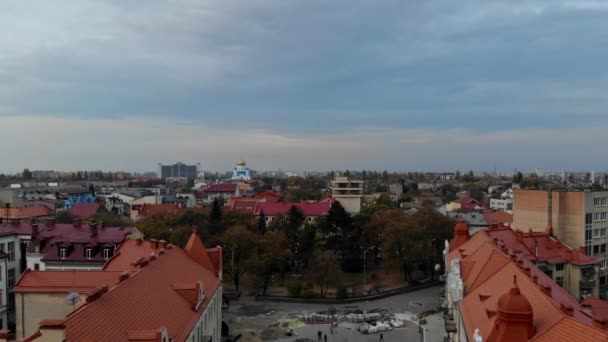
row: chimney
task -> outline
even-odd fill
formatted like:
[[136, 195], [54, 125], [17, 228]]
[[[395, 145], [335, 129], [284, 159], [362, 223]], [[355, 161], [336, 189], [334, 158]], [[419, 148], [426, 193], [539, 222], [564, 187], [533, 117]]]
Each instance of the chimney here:
[[155, 239], [149, 239], [149, 240], [152, 245], [154, 249], [157, 249], [159, 244], [159, 240]]
[[524, 271], [527, 275], [529, 278], [531, 275], [531, 267], [529, 266], [525, 266], [524, 269]]
[[534, 283], [538, 285], [538, 277], [535, 273], [532, 278]]
[[139, 238], [137, 239], [136, 240], [136, 245], [140, 246], [142, 244], [143, 240], [144, 239]]
[[90, 231], [90, 236], [92, 237], [96, 237], [98, 232], [97, 231], [97, 223], [93, 222], [92, 221], [89, 225]]
[[39, 233], [39, 229], [38, 224], [33, 224], [31, 225], [32, 229], [31, 238], [33, 240], [37, 239]]
[[74, 218], [73, 221], [73, 226], [76, 227], [81, 227], [81, 219], [79, 218]]
[[119, 276], [119, 283], [120, 283], [126, 280], [130, 277], [129, 271], [126, 271], [122, 272]]
[[166, 247], [167, 243], [167, 241], [165, 240], [159, 240], [159, 247], [164, 249]]
[[55, 223], [55, 219], [53, 218], [48, 218], [46, 221], [46, 225], [49, 229], [50, 228], [54, 227]]
[[552, 289], [553, 288], [549, 285], [544, 284], [540, 286], [542, 287], [541, 288], [545, 294], [546, 294], [550, 297], [551, 297]]
[[105, 224], [103, 220], [100, 220], [98, 223], [98, 227], [103, 230], [105, 228]]

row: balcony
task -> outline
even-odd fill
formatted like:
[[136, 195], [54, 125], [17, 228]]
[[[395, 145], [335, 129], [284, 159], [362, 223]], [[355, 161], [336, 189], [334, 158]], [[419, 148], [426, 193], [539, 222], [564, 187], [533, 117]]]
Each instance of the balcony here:
[[580, 288], [583, 289], [590, 289], [595, 287], [596, 285], [596, 281], [592, 279], [588, 279], [590, 280], [581, 280], [580, 283]]

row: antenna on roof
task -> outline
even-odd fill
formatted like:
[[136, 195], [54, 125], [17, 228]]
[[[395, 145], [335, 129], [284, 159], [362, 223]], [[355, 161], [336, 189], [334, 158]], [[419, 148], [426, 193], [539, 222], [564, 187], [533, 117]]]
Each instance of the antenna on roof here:
[[65, 301], [66, 304], [74, 306], [73, 307], [73, 311], [75, 311], [75, 306], [80, 300], [80, 295], [78, 292], [72, 291], [66, 296]]

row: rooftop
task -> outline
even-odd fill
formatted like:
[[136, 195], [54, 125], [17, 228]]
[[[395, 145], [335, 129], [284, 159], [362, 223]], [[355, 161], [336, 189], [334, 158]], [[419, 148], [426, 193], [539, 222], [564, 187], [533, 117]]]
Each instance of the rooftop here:
[[60, 270], [32, 271], [28, 269], [22, 275], [15, 286], [14, 292], [21, 293], [67, 293], [71, 292], [88, 293], [101, 286], [111, 286], [118, 283], [121, 272], [115, 271], [99, 271], [77, 270]]
[[258, 202], [255, 208], [254, 213], [256, 216], [263, 212], [265, 216], [275, 216], [286, 215], [292, 207], [296, 207], [301, 210], [304, 216], [324, 216], [328, 214], [333, 202], [329, 199], [324, 201], [314, 202], [278, 202], [274, 203]]
[[102, 207], [100, 203], [78, 203], [73, 206], [68, 212], [69, 215], [75, 218], [87, 219], [96, 214], [100, 209]]

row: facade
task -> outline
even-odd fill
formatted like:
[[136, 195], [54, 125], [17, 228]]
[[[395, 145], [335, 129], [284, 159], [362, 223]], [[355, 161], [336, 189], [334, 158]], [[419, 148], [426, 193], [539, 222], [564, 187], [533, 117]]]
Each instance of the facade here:
[[328, 199], [318, 202], [280, 202], [274, 203], [260, 202], [256, 202], [253, 212], [257, 217], [264, 214], [266, 222], [269, 223], [278, 218], [288, 215], [289, 211], [292, 207], [296, 207], [301, 211], [305, 218], [305, 222], [312, 223], [316, 222], [320, 217], [327, 216], [333, 204], [332, 199]]
[[512, 212], [513, 208], [513, 199], [496, 199], [492, 198], [494, 199], [490, 199], [490, 208], [496, 210], [504, 211], [508, 212]]
[[252, 178], [251, 170], [247, 167], [245, 161], [241, 160], [239, 161], [238, 161], [235, 167], [232, 172], [232, 176], [231, 179], [234, 180], [251, 180]]
[[209, 203], [213, 202], [216, 198], [221, 199], [227, 200], [232, 197], [236, 197], [240, 196], [240, 189], [237, 183], [222, 183], [218, 184], [214, 184], [207, 187], [203, 190], [203, 203]]
[[164, 165], [160, 163], [158, 165], [158, 174], [159, 178], [163, 179], [170, 178], [180, 178], [193, 179], [197, 179], [200, 171], [200, 162], [195, 165], [187, 165], [183, 163], [179, 162], [171, 165]]
[[65, 199], [63, 209], [68, 212], [74, 205], [79, 204], [88, 204], [95, 203], [95, 193], [90, 191], [74, 191], [66, 193], [67, 198]]
[[[99, 286], [87, 295], [85, 303], [66, 318], [41, 321], [38, 331], [28, 337], [28, 341], [82, 341], [86, 340], [127, 342], [132, 341], [221, 341], [222, 314], [221, 249], [206, 249], [194, 230], [184, 249], [169, 245], [148, 256], [131, 263], [130, 271], [121, 273], [116, 286]], [[123, 263], [125, 258], [116, 258]], [[53, 325], [54, 329], [49, 329], [49, 324]]]
[[551, 191], [535, 190], [515, 190], [514, 195], [513, 227], [525, 231], [529, 230], [551, 232], [561, 241], [575, 249], [584, 248], [586, 254], [600, 260], [599, 272], [600, 292], [600, 298], [608, 298], [608, 191], [568, 191], [555, 189]]
[[346, 211], [352, 214], [360, 213], [364, 189], [364, 181], [342, 176], [336, 176], [331, 182], [331, 189], [332, 197], [344, 207]]
[[608, 319], [590, 315], [581, 305], [522, 253], [509, 247], [507, 243], [496, 237], [492, 238], [484, 231], [469, 237], [466, 224], [459, 223], [455, 228], [455, 238], [450, 242], [446, 242], [444, 253], [446, 270], [445, 305], [447, 309], [445, 320], [446, 331], [451, 341], [460, 342], [514, 342], [535, 341], [539, 342], [602, 341], [608, 340]]

